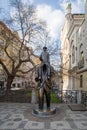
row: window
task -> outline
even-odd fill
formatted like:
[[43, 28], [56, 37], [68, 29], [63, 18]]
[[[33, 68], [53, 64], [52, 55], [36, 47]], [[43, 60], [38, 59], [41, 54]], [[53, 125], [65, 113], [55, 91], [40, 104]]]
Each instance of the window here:
[[83, 51], [81, 51], [80, 54], [80, 60], [84, 59], [83, 58]]
[[2, 36], [5, 36], [5, 31], [2, 27], [2, 29], [0, 33]]
[[83, 86], [83, 75], [80, 75], [80, 88], [84, 87]]
[[13, 88], [17, 87], [16, 86], [15, 82], [13, 85]]
[[83, 44], [81, 44], [80, 47], [79, 51], [80, 55], [80, 61], [83, 60], [84, 56], [83, 53]]
[[84, 55], [83, 48], [83, 44], [81, 44], [79, 50], [79, 60], [78, 65], [79, 69], [83, 68], [84, 66]]
[[75, 48], [73, 44], [72, 51], [72, 63], [76, 62], [75, 61]]
[[0, 59], [1, 57], [2, 56], [4, 55], [4, 51], [0, 49]]
[[20, 88], [21, 87], [19, 82], [18, 84], [18, 88]]
[[4, 44], [4, 40], [2, 39], [0, 39], [0, 45], [3, 45]]

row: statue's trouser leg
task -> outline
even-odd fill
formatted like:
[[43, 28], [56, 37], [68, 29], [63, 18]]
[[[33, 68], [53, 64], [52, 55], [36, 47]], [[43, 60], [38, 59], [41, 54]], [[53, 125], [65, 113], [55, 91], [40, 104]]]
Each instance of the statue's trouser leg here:
[[46, 101], [47, 105], [47, 109], [50, 110], [50, 103], [51, 97], [50, 96], [50, 92], [47, 92], [45, 89]]
[[38, 96], [39, 98], [39, 110], [43, 110], [44, 104], [44, 90], [45, 89], [41, 88], [40, 87]]
[[50, 65], [48, 64], [47, 63], [47, 68], [48, 78], [50, 78], [51, 73], [50, 69]]

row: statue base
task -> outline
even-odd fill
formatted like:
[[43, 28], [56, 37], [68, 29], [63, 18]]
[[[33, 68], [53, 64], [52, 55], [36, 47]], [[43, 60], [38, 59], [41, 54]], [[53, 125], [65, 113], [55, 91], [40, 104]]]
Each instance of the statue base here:
[[45, 110], [34, 109], [32, 112], [33, 115], [40, 117], [49, 117], [55, 114], [56, 114], [56, 109], [54, 108], [49, 109], [51, 110], [43, 109]]

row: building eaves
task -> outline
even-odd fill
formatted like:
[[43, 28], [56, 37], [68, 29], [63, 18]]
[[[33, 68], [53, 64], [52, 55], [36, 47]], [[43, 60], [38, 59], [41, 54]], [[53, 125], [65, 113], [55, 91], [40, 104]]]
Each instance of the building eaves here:
[[9, 33], [20, 42], [21, 42], [19, 38], [6, 26], [1, 20], [0, 23], [0, 24], [4, 29], [5, 30]]
[[76, 26], [79, 26], [83, 24], [85, 19], [85, 15], [83, 14], [72, 14], [73, 19], [71, 25], [70, 29], [67, 35], [68, 37], [69, 38], [73, 30]]

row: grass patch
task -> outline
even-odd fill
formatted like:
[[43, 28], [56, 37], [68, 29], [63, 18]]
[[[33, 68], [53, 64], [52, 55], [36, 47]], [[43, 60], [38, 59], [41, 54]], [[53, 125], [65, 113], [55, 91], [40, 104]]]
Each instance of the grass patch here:
[[[57, 95], [53, 92], [51, 92], [51, 103], [61, 103], [61, 99], [59, 99]], [[36, 97], [38, 100], [38, 91], [36, 91]], [[44, 94], [44, 102], [46, 102], [46, 98]]]
[[[57, 95], [53, 92], [51, 92], [51, 103], [61, 103], [61, 99], [59, 99]], [[32, 91], [28, 91], [26, 94], [27, 97], [31, 97], [32, 95]], [[36, 92], [36, 98], [38, 101], [38, 89]], [[44, 103], [45, 101], [46, 103], [46, 99], [45, 98], [46, 98], [44, 94]]]
[[61, 103], [61, 101], [55, 93], [51, 92], [51, 103]]
[[30, 91], [26, 93], [27, 98], [28, 97], [31, 97], [32, 95], [32, 91]]

